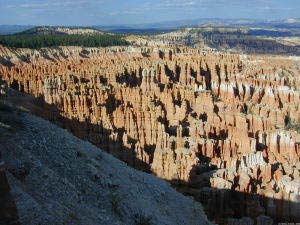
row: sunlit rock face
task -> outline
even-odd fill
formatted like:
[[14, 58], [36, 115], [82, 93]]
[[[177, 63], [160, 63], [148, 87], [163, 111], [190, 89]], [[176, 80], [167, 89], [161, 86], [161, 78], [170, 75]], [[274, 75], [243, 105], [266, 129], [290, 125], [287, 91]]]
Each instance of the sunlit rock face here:
[[[58, 123], [70, 130], [76, 135], [97, 145], [136, 168], [150, 172], [177, 185], [185, 185], [190, 188], [185, 191], [211, 206], [218, 205], [227, 217], [249, 216], [254, 223], [271, 220], [260, 215], [267, 215], [278, 221], [299, 221], [300, 187], [300, 137], [299, 133], [300, 105], [300, 61], [294, 58], [275, 56], [250, 56], [203, 52], [188, 48], [159, 48], [146, 47], [142, 48], [124, 47], [83, 49], [78, 47], [43, 49], [39, 51], [1, 49], [1, 73], [10, 86], [37, 98], [36, 105], [41, 107], [38, 114]], [[243, 209], [234, 203], [229, 204], [233, 197], [244, 204]]]

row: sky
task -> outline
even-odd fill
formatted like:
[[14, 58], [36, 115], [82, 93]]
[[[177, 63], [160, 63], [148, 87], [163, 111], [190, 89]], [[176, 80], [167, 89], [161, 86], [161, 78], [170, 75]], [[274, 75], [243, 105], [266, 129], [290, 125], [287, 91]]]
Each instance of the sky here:
[[206, 18], [239, 19], [267, 19], [274, 20], [279, 19], [296, 18], [300, 18], [300, 0], [0, 0], [0, 24], [13, 25], [75, 25], [79, 26], [98, 25], [143, 24], [179, 20]]

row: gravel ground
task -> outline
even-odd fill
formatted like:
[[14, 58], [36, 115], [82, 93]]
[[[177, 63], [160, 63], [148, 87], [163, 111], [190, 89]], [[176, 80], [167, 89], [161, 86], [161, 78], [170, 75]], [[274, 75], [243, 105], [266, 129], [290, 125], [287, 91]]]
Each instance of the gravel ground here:
[[80, 140], [68, 132], [40, 118], [24, 113], [22, 117], [24, 127], [0, 142], [0, 150], [9, 170], [9, 180], [19, 213], [20, 220], [23, 225], [57, 225], [70, 224], [93, 225], [121, 225], [125, 224], [140, 225], [192, 225], [209, 224], [201, 205], [192, 199], [177, 192], [166, 182], [151, 175], [136, 170], [129, 167], [124, 163], [99, 149], [88, 142]]

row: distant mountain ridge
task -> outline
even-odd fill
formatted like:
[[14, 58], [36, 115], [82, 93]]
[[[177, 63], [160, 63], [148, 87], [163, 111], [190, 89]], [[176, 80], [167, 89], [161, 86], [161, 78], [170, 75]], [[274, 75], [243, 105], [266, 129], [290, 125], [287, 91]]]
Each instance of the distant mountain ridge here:
[[95, 29], [96, 28], [82, 27], [73, 27], [53, 26], [41, 26], [39, 27], [35, 27], [21, 32], [18, 34], [35, 35], [43, 35], [56, 34], [54, 35], [61, 34], [65, 34], [69, 35], [76, 34], [102, 34], [105, 32]]
[[34, 27], [34, 25], [0, 25], [0, 35], [4, 35], [16, 33], [21, 32], [25, 30], [30, 29]]
[[232, 19], [210, 18], [200, 18], [196, 19], [189, 19], [169, 21], [158, 22], [154, 23], [142, 24], [130, 24], [108, 25], [92, 25], [88, 27], [80, 26], [45, 26], [23, 25], [0, 25], [0, 35], [17, 33], [25, 31], [29, 29], [33, 29], [42, 28], [46, 29], [52, 28], [53, 32], [58, 32], [66, 33], [71, 32], [75, 30], [82, 30], [93, 32], [99, 32], [108, 31], [121, 32], [123, 31], [129, 33], [132, 29], [134, 33], [140, 30], [146, 31], [150, 28], [152, 32], [160, 31], [166, 29], [176, 29], [184, 27], [204, 26], [209, 27], [250, 27], [277, 28], [291, 28], [300, 29], [300, 18], [289, 18], [281, 20], [265, 20], [243, 19]]
[[197, 19], [190, 19], [167, 21], [144, 24], [125, 24], [106, 26], [97, 25], [93, 27], [103, 30], [129, 29], [176, 29], [184, 27], [210, 26], [217, 27], [226, 27], [245, 26], [270, 28], [274, 27], [279, 28], [300, 28], [300, 18], [293, 18], [281, 20], [265, 20], [243, 19], [232, 19], [210, 18], [199, 18]]

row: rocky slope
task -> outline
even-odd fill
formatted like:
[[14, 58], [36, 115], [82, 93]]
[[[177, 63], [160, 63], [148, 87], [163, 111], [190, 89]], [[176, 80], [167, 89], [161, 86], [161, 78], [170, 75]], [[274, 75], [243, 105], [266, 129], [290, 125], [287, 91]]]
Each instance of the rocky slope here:
[[300, 71], [299, 58], [278, 56], [252, 56], [206, 52], [185, 47], [169, 48], [138, 47], [92, 48], [68, 47], [64, 48], [33, 50], [13, 50], [1, 48], [1, 73], [10, 86], [35, 97], [30, 106], [35, 113], [68, 129], [80, 138], [88, 140], [134, 167], [154, 174], [171, 182], [177, 186], [184, 185], [180, 190], [192, 195], [206, 204], [210, 216], [220, 223], [236, 223], [236, 219], [227, 219], [231, 217], [250, 217], [244, 220], [261, 224], [270, 224], [274, 221], [299, 221], [300, 185], [299, 117], [300, 109], [299, 75]]
[[[41, 224], [49, 225], [76, 224], [93, 225], [97, 224], [144, 225], [156, 224], [167, 225], [181, 224], [191, 225], [210, 224], [205, 215], [200, 204], [191, 199], [178, 193], [166, 182], [148, 174], [134, 170], [105, 152], [89, 143], [76, 138], [68, 132], [42, 119], [26, 113], [20, 113], [22, 127], [13, 133], [1, 128], [0, 150], [9, 172], [8, 176], [12, 195], [18, 210], [20, 224], [33, 225]], [[9, 224], [18, 225], [19, 223], [11, 223], [3, 220], [2, 214], [12, 215], [14, 204], [10, 204], [5, 211], [1, 207], [0, 224]], [[2, 193], [7, 186], [3, 185], [2, 164], [0, 171], [1, 192], [0, 197], [2, 206], [3, 202]], [[6, 113], [0, 110], [1, 114]]]

